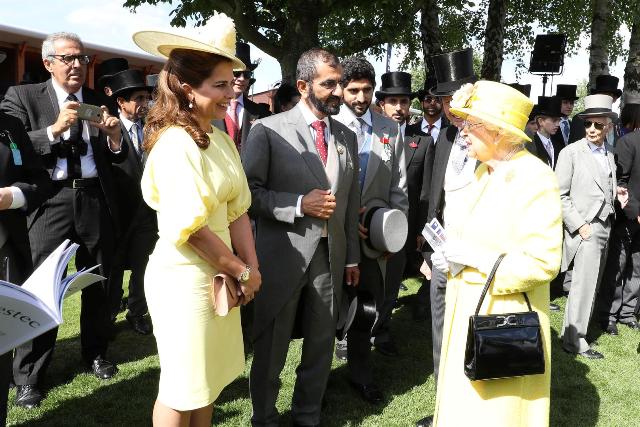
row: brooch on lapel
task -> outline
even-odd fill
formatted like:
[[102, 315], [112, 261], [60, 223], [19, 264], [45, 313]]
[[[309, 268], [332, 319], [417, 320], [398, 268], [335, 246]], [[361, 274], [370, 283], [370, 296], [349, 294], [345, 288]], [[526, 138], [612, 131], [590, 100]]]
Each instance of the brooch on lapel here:
[[383, 150], [381, 155], [381, 159], [385, 162], [389, 162], [391, 159], [391, 148], [390, 144], [389, 135], [388, 133], [384, 133], [382, 137], [381, 136], [380, 141], [383, 145]]
[[418, 147], [418, 144], [414, 141], [413, 141], [409, 143], [409, 147], [411, 148], [415, 148], [414, 149]]
[[337, 150], [338, 154], [340, 155], [344, 154], [344, 147], [340, 145], [338, 145]]

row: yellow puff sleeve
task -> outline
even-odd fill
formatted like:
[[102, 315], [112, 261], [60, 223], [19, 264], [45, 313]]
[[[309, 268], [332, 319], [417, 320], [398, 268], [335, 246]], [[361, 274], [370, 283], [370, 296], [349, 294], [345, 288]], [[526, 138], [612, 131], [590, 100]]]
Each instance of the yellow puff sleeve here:
[[164, 131], [150, 152], [141, 183], [143, 198], [151, 208], [157, 211], [159, 236], [177, 246], [184, 244], [192, 233], [206, 225], [210, 212], [216, 209], [219, 203], [207, 182], [201, 150], [185, 130], [176, 126]]

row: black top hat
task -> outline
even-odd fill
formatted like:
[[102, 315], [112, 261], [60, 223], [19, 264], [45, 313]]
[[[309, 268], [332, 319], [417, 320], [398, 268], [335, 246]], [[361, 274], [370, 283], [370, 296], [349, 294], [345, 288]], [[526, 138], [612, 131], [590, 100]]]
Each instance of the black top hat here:
[[619, 80], [617, 77], [609, 75], [600, 75], [596, 77], [596, 81], [595, 86], [591, 88], [590, 94], [613, 94], [617, 97], [620, 97], [622, 94], [622, 90], [618, 89], [618, 84]]
[[252, 63], [250, 57], [250, 45], [246, 43], [240, 42], [236, 42], [236, 54], [235, 56], [239, 59], [247, 66], [247, 70], [253, 71], [257, 67], [259, 63], [257, 62]]
[[536, 104], [535, 104], [532, 109], [531, 113], [529, 115], [529, 121], [531, 121], [535, 120], [535, 118], [539, 113], [539, 106]]
[[529, 84], [524, 85], [517, 83], [511, 83], [507, 85], [517, 90], [529, 98], [531, 90], [531, 85]]
[[562, 99], [556, 96], [550, 97], [542, 96], [538, 97], [537, 111], [536, 116], [561, 117], [562, 115], [561, 111]]
[[340, 340], [344, 339], [350, 329], [353, 329], [362, 332], [370, 331], [376, 319], [376, 304], [374, 296], [368, 291], [354, 288], [350, 286], [345, 286], [342, 299], [341, 315], [339, 317], [339, 322], [336, 328], [336, 337]]
[[147, 85], [142, 72], [134, 69], [122, 71], [111, 76], [109, 83], [112, 91], [112, 95], [113, 99], [123, 92], [129, 90], [143, 90], [152, 91], [153, 87]]
[[433, 76], [431, 76], [426, 79], [424, 84], [424, 88], [417, 91], [416, 96], [422, 102], [427, 95], [431, 95], [431, 90], [434, 89], [437, 84], [437, 79]]
[[556, 87], [556, 92], [555, 96], [563, 100], [570, 100], [575, 101], [579, 98], [576, 95], [577, 85], [558, 84]]
[[412, 98], [416, 96], [416, 93], [412, 92], [411, 87], [411, 74], [406, 72], [396, 71], [386, 73], [381, 76], [381, 86], [379, 91], [376, 91], [375, 95], [377, 99], [382, 100], [387, 96], [408, 96]]
[[128, 59], [117, 57], [115, 58], [110, 58], [100, 63], [100, 76], [97, 80], [97, 86], [101, 88], [109, 85], [109, 80], [113, 75], [117, 73], [129, 69]]
[[432, 57], [432, 60], [436, 75], [437, 85], [431, 92], [434, 96], [447, 96], [451, 95], [465, 83], [474, 83], [477, 79], [473, 69], [473, 50], [470, 48], [462, 50], [443, 54]]

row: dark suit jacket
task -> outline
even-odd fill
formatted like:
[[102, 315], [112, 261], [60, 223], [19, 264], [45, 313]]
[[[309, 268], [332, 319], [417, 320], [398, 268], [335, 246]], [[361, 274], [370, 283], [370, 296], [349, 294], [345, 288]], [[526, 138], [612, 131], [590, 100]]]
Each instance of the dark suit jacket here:
[[[458, 131], [457, 127], [451, 125], [441, 130], [435, 145], [429, 152], [428, 160], [431, 170], [431, 175], [429, 181], [424, 184], [420, 195], [421, 211], [424, 223], [430, 222], [433, 218], [437, 218], [443, 224], [444, 194], [444, 182], [446, 169], [448, 162], [450, 153]], [[425, 211], [425, 206], [429, 208]]]
[[560, 152], [565, 146], [563, 140], [561, 135], [559, 140], [556, 137], [554, 141], [553, 135], [554, 136], [562, 133], [560, 130], [554, 135], [553, 134], [551, 139], [554, 150], [554, 158], [552, 163], [548, 153], [545, 148], [540, 138], [537, 133], [535, 134], [532, 142], [526, 144], [526, 148], [533, 154], [548, 165], [554, 169], [557, 162], [558, 156]]
[[[43, 83], [17, 86], [9, 88], [0, 106], [0, 110], [19, 119], [22, 123], [30, 138], [36, 153], [39, 154], [47, 170], [51, 175], [58, 159], [52, 150], [52, 145], [48, 138], [46, 128], [55, 122], [59, 113], [59, 108], [52, 82], [49, 80]], [[111, 171], [111, 163], [119, 163], [126, 159], [128, 150], [126, 144], [123, 144], [121, 151], [115, 155], [109, 148], [104, 134], [100, 131], [97, 137], [92, 136], [90, 141], [101, 186], [112, 218], [117, 218], [117, 211], [114, 193], [114, 186]], [[83, 102], [95, 105], [100, 105], [99, 98], [93, 90], [85, 87], [83, 91]]]
[[[243, 101], [244, 111], [242, 121], [242, 125], [240, 130], [241, 134], [241, 138], [240, 142], [241, 150], [245, 143], [253, 122], [258, 119], [260, 119], [271, 115], [270, 111], [258, 104], [250, 100], [244, 95]], [[226, 126], [224, 120], [213, 120], [213, 125], [222, 131], [227, 132]]]
[[629, 198], [628, 203], [623, 210], [624, 216], [628, 219], [635, 222], [640, 214], [640, 132], [636, 131], [626, 134], [617, 141], [615, 149], [617, 164], [618, 185], [628, 189]]
[[[0, 247], [11, 243], [15, 252], [19, 254], [18, 264], [21, 272], [31, 272], [31, 256], [26, 223], [26, 215], [36, 209], [42, 202], [48, 198], [52, 190], [52, 183], [39, 157], [34, 151], [28, 136], [19, 120], [0, 112], [0, 188], [14, 186], [19, 188], [25, 196], [26, 204], [23, 208], [0, 211]], [[16, 165], [10, 147], [11, 140], [16, 144], [22, 161], [22, 165]]]
[[[409, 206], [408, 223], [408, 235], [405, 247], [407, 254], [418, 254], [415, 250], [416, 246], [416, 238], [420, 233], [424, 225], [425, 217], [420, 215], [420, 196], [425, 179], [425, 175], [430, 175], [431, 171], [431, 165], [427, 160], [427, 155], [430, 147], [433, 147], [433, 138], [421, 130], [420, 122], [406, 127], [403, 141], [404, 145], [407, 175], [407, 182]], [[429, 178], [425, 181], [429, 182]]]

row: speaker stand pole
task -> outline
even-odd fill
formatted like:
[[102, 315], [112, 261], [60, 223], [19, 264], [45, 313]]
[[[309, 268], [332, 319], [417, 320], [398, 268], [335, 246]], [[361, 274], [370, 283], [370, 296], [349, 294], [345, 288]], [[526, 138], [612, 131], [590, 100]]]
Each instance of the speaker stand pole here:
[[542, 77], [543, 85], [543, 92], [542, 96], [546, 96], [546, 85], [548, 80], [548, 76], [547, 74], [543, 74], [543, 79]]

